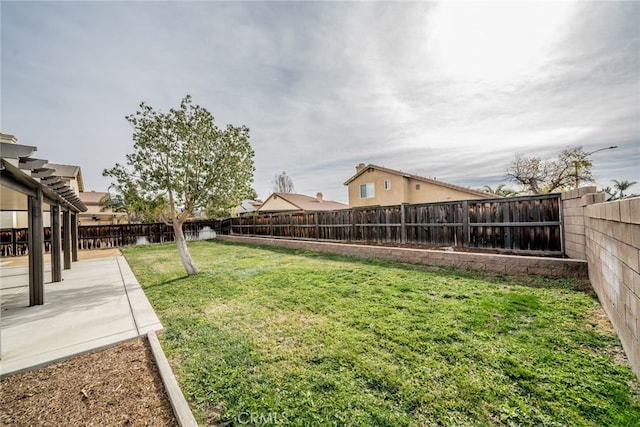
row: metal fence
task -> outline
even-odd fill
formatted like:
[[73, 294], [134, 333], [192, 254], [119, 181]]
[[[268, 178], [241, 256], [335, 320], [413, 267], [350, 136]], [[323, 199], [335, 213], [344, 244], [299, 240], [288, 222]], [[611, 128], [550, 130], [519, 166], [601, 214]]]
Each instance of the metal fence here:
[[484, 200], [473, 200], [442, 203], [410, 204], [356, 208], [339, 210], [269, 214], [231, 218], [220, 225], [222, 233], [283, 238], [377, 244], [404, 245], [428, 247], [457, 247], [482, 248], [519, 253], [559, 255], [563, 254], [561, 207], [561, 199], [559, 194], [542, 195]]

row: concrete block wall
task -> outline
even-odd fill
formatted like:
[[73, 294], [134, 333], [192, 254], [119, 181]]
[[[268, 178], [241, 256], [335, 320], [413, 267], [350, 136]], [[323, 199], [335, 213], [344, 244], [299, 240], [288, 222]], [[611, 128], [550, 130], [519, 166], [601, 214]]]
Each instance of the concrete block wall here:
[[587, 265], [585, 261], [557, 258], [491, 254], [447, 251], [377, 246], [325, 242], [305, 240], [294, 240], [263, 237], [253, 237], [233, 235], [218, 235], [218, 239], [229, 242], [276, 246], [292, 249], [298, 249], [345, 255], [363, 258], [374, 258], [395, 261], [467, 269], [474, 269], [504, 274], [517, 275], [541, 275], [551, 277], [574, 278], [588, 278]]
[[566, 255], [573, 259], [586, 260], [585, 231], [585, 210], [586, 206], [596, 203], [602, 203], [605, 199], [604, 193], [596, 193], [596, 186], [591, 186], [571, 190], [562, 194], [562, 212], [564, 224], [564, 248]]
[[585, 254], [588, 264], [590, 281], [601, 303], [620, 338], [634, 373], [640, 378], [640, 197], [585, 206], [584, 226], [585, 230]]

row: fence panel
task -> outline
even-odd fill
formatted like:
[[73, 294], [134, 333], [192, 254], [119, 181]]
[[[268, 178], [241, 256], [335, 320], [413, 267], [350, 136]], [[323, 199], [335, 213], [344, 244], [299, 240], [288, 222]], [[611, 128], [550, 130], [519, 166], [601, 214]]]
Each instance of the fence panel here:
[[408, 204], [389, 206], [376, 206], [328, 211], [265, 214], [248, 217], [230, 218], [230, 225], [221, 229], [223, 233], [244, 234], [255, 236], [269, 236], [283, 238], [354, 242], [397, 245], [402, 244], [427, 247], [464, 247], [492, 249], [504, 251], [560, 255], [562, 251], [561, 235], [560, 194], [517, 197], [486, 200], [471, 200], [440, 203]]
[[408, 244], [431, 246], [457, 246], [463, 242], [463, 220], [462, 222], [463, 211], [462, 202], [452, 202], [450, 203], [405, 205], [405, 211], [407, 236], [406, 241]]
[[[214, 237], [213, 233], [265, 236], [284, 238], [395, 245], [406, 244], [423, 247], [460, 247], [481, 248], [523, 253], [561, 255], [563, 249], [560, 194], [551, 194], [486, 200], [472, 200], [437, 203], [363, 207], [330, 211], [293, 212], [243, 216], [221, 220], [194, 221], [185, 223], [183, 230], [188, 240]], [[96, 249], [150, 243], [169, 242], [174, 240], [172, 227], [162, 223], [91, 226], [79, 226], [79, 249]], [[27, 229], [1, 229], [0, 234], [0, 256], [22, 255], [28, 252]], [[45, 251], [50, 251], [50, 229], [45, 227]]]
[[[139, 244], [170, 242], [174, 240], [173, 228], [163, 223], [155, 223], [151, 224], [130, 224], [83, 226], [78, 226], [78, 248], [82, 250], [120, 247]], [[15, 256], [28, 254], [28, 229], [24, 228], [0, 230], [0, 256]], [[191, 221], [184, 224], [183, 229], [186, 239], [191, 240], [214, 238], [214, 232], [222, 230], [222, 220], [207, 220], [205, 221]], [[44, 227], [44, 251], [49, 254], [51, 247], [51, 227]]]

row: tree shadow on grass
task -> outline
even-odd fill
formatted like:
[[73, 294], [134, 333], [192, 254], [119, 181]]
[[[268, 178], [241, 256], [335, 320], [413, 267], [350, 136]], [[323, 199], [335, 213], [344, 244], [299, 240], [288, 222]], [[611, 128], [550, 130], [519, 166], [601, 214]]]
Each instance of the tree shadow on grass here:
[[189, 278], [190, 276], [185, 274], [185, 275], [169, 279], [164, 281], [151, 284], [147, 284], [143, 285], [143, 289], [152, 288], [161, 288]]

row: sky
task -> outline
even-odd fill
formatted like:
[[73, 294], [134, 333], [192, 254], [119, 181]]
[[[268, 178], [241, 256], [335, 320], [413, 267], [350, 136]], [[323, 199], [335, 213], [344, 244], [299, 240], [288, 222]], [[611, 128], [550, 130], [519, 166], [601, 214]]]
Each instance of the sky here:
[[[262, 200], [270, 194], [273, 177], [284, 170], [292, 178], [296, 192], [311, 195], [322, 192], [327, 200], [348, 202], [346, 180], [354, 174], [357, 163], [372, 163], [472, 188], [503, 184], [516, 189], [505, 174], [515, 154], [553, 159], [566, 147], [582, 146], [587, 152], [614, 145], [619, 148], [591, 154], [597, 187], [611, 186], [614, 179], [640, 182], [640, 2], [291, 2], [148, 2], [0, 1], [1, 39], [0, 130], [18, 137], [18, 143], [38, 147], [35, 157], [81, 166], [85, 190], [106, 191], [112, 179], [101, 176], [103, 169], [125, 162], [125, 154], [133, 152], [132, 129], [124, 117], [135, 112], [142, 101], [162, 111], [175, 107], [186, 94], [214, 115], [218, 127], [247, 125], [255, 155], [254, 187]], [[640, 194], [640, 183], [629, 190]]]

